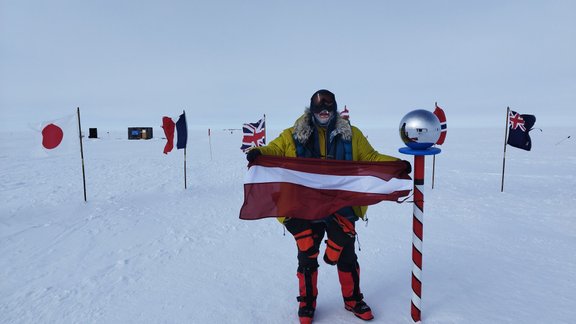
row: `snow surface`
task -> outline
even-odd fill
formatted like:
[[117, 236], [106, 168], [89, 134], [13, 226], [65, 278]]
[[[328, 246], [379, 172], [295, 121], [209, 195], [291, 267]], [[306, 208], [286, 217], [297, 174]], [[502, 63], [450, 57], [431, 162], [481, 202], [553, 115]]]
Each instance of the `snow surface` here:
[[[145, 141], [128, 141], [124, 132], [84, 141], [88, 203], [83, 202], [80, 154], [48, 158], [37, 153], [35, 137], [27, 133], [0, 133], [0, 323], [297, 323], [296, 247], [292, 238], [275, 219], [243, 221], [237, 217], [243, 200], [243, 179], [246, 169], [245, 155], [239, 150], [242, 134], [213, 129], [210, 141], [206, 130], [192, 132], [187, 155], [188, 190], [183, 189], [183, 149], [162, 155], [164, 143], [156, 129], [156, 139]], [[504, 129], [450, 129], [442, 153], [436, 157], [435, 189], [431, 189], [432, 157], [426, 157], [422, 320], [426, 323], [574, 323], [576, 300], [576, 145], [574, 128], [555, 128], [532, 132], [533, 150], [528, 152], [508, 147], [504, 193], [500, 192]], [[375, 315], [374, 323], [410, 323], [412, 204], [384, 202], [369, 208], [369, 223], [358, 222], [362, 290]], [[362, 323], [343, 308], [336, 271], [333, 267], [322, 263], [319, 272], [319, 293], [315, 323]], [[369, 129], [363, 131], [380, 153], [402, 156], [397, 150], [401, 145], [396, 129]], [[279, 131], [269, 131], [268, 138], [274, 138]]]

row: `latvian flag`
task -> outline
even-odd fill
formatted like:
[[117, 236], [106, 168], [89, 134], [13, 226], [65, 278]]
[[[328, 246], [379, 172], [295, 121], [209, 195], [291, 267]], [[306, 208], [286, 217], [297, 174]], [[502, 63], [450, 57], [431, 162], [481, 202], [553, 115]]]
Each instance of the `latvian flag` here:
[[290, 217], [311, 220], [321, 219], [347, 206], [361, 206], [372, 205], [384, 200], [396, 201], [402, 197], [408, 196], [411, 190], [412, 184], [411, 178], [405, 171], [405, 164], [399, 161], [383, 162], [362, 162], [267, 156], [260, 156], [249, 166], [244, 185], [244, 202], [240, 212], [240, 219], [252, 220], [270, 217]]
[[250, 148], [262, 146], [266, 144], [265, 127], [265, 117], [254, 123], [247, 123], [243, 125], [243, 137], [241, 149], [242, 151], [247, 152]]

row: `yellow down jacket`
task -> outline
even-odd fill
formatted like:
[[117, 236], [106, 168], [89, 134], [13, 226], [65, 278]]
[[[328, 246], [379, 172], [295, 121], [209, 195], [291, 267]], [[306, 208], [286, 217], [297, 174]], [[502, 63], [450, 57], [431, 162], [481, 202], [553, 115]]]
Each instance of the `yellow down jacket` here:
[[[307, 109], [304, 114], [295, 122], [294, 126], [287, 129], [283, 130], [279, 136], [267, 145], [257, 148], [264, 155], [268, 155], [286, 157], [297, 157], [297, 141], [301, 143], [306, 143], [316, 127], [318, 134], [319, 147], [321, 156], [325, 156], [326, 131], [325, 128], [315, 126], [311, 121], [312, 116]], [[399, 160], [398, 158], [381, 154], [374, 149], [360, 130], [341, 117], [337, 116], [334, 128], [329, 136], [341, 135], [342, 139], [351, 142], [352, 152], [352, 161], [368, 161], [372, 162], [379, 161], [395, 161]], [[359, 217], [364, 218], [368, 206], [353, 206], [354, 213]], [[285, 218], [281, 217], [277, 220], [283, 222]]]

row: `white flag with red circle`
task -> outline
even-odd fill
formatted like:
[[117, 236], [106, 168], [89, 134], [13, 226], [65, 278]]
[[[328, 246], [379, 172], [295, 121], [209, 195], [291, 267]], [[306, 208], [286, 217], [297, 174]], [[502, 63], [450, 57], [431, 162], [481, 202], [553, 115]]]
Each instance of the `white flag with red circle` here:
[[80, 140], [76, 116], [75, 114], [70, 114], [70, 115], [60, 118], [40, 123], [39, 131], [40, 135], [39, 142], [41, 150], [49, 155], [74, 153], [79, 152]]

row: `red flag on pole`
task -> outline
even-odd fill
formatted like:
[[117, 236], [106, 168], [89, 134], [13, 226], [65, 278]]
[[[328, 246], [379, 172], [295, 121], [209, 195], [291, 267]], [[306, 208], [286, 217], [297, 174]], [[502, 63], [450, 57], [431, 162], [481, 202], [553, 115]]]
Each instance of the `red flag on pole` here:
[[433, 113], [437, 116], [441, 124], [441, 133], [438, 141], [434, 144], [441, 145], [444, 143], [447, 133], [447, 129], [446, 116], [443, 110], [435, 103], [435, 107], [436, 107]]
[[343, 111], [341, 113], [340, 111], [340, 116], [345, 119], [348, 120], [349, 120], [349, 109], [348, 111], [346, 104], [345, 107]]
[[174, 122], [170, 117], [164, 116], [162, 119], [162, 127], [167, 140], [166, 144], [163, 151], [164, 154], [167, 154], [173, 150], [174, 144], [175, 123]]

